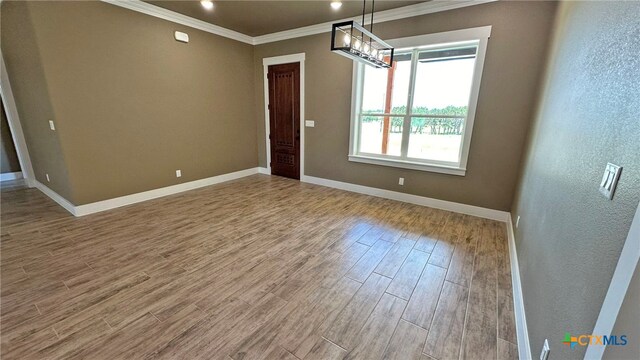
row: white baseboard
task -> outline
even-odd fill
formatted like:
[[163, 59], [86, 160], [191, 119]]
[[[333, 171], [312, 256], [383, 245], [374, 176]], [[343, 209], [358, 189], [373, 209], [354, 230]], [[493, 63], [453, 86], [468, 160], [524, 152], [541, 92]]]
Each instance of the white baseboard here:
[[263, 167], [259, 167], [258, 169], [258, 173], [263, 174], [270, 175], [271, 173], [270, 169]]
[[45, 185], [34, 179], [35, 187], [41, 191], [50, 198], [72, 214], [77, 216], [75, 212], [75, 208], [76, 208], [73, 204], [63, 197]]
[[260, 171], [257, 167], [198, 180], [133, 194], [120, 197], [97, 202], [76, 206], [41, 183], [36, 181], [36, 187], [75, 216], [79, 217], [141, 202], [179, 193], [244, 177], [256, 174]]
[[179, 184], [166, 187], [133, 194], [106, 200], [78, 206], [76, 206], [74, 216], [82, 216], [112, 209], [137, 203], [187, 191], [236, 179], [256, 174], [259, 172], [257, 167], [248, 169], [189, 182]]
[[0, 181], [7, 181], [21, 179], [23, 178], [23, 173], [21, 172], [12, 172], [10, 173], [4, 173], [0, 174]]
[[514, 310], [516, 330], [518, 344], [519, 360], [528, 360], [532, 359], [531, 349], [530, 347], [526, 317], [523, 298], [520, 275], [515, 242], [515, 235], [510, 214], [507, 223], [507, 230], [509, 250], [513, 292]]
[[447, 201], [409, 194], [387, 190], [348, 183], [321, 178], [303, 175], [301, 181], [318, 185], [330, 187], [353, 192], [419, 205], [470, 215], [483, 218], [505, 222], [510, 218], [508, 212], [485, 208], [464, 204]]

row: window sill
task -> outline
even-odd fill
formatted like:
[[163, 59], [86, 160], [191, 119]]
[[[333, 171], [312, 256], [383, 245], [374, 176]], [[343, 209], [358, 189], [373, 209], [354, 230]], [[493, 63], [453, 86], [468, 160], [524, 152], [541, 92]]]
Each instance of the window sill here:
[[466, 169], [462, 168], [439, 165], [419, 163], [408, 161], [383, 159], [370, 157], [359, 155], [349, 155], [349, 161], [356, 162], [378, 165], [400, 168], [447, 174], [459, 176], [465, 176], [466, 172]]

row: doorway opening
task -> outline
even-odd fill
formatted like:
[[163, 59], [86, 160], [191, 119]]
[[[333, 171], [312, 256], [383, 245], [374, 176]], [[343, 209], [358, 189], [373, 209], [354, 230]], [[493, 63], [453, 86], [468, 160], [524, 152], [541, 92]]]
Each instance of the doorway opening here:
[[5, 106], [0, 98], [0, 136], [1, 134], [0, 143], [0, 181], [4, 182], [22, 179], [22, 172], [15, 145], [13, 141], [5, 110]]
[[36, 183], [33, 169], [22, 129], [8, 75], [6, 70], [6, 66], [0, 50], [0, 93], [1, 105], [4, 112], [3, 117], [7, 120], [7, 124], [9, 131], [5, 132], [3, 127], [3, 133], [9, 133], [13, 143], [20, 169], [21, 176], [28, 187], [34, 187]]

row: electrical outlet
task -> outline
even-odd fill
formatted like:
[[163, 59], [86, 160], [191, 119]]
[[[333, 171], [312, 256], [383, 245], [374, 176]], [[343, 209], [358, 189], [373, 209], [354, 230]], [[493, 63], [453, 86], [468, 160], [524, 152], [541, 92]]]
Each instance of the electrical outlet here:
[[44, 174], [46, 175], [47, 182], [50, 182], [50, 178], [48, 173]]
[[399, 179], [399, 185], [403, 186], [404, 184], [404, 179], [405, 178], [401, 177]]
[[515, 227], [517, 228], [519, 227], [520, 217], [521, 216], [517, 216], [516, 221]]
[[176, 170], [176, 177], [179, 177], [177, 178], [181, 177], [181, 170]]
[[52, 131], [55, 131], [55, 126], [53, 120], [49, 120], [49, 126]]
[[547, 360], [549, 356], [550, 350], [549, 344], [547, 339], [545, 339], [542, 351], [540, 355], [540, 360]]

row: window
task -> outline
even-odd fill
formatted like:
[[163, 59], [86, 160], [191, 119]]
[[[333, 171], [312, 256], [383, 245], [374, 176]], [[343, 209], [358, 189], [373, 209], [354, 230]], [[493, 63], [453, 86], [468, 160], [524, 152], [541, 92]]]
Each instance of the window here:
[[378, 69], [358, 63], [354, 63], [354, 84], [350, 151], [349, 160], [354, 161], [460, 175], [465, 174], [474, 116], [487, 41], [490, 31], [490, 26], [395, 40], [389, 42], [396, 47], [392, 68], [388, 69]]

